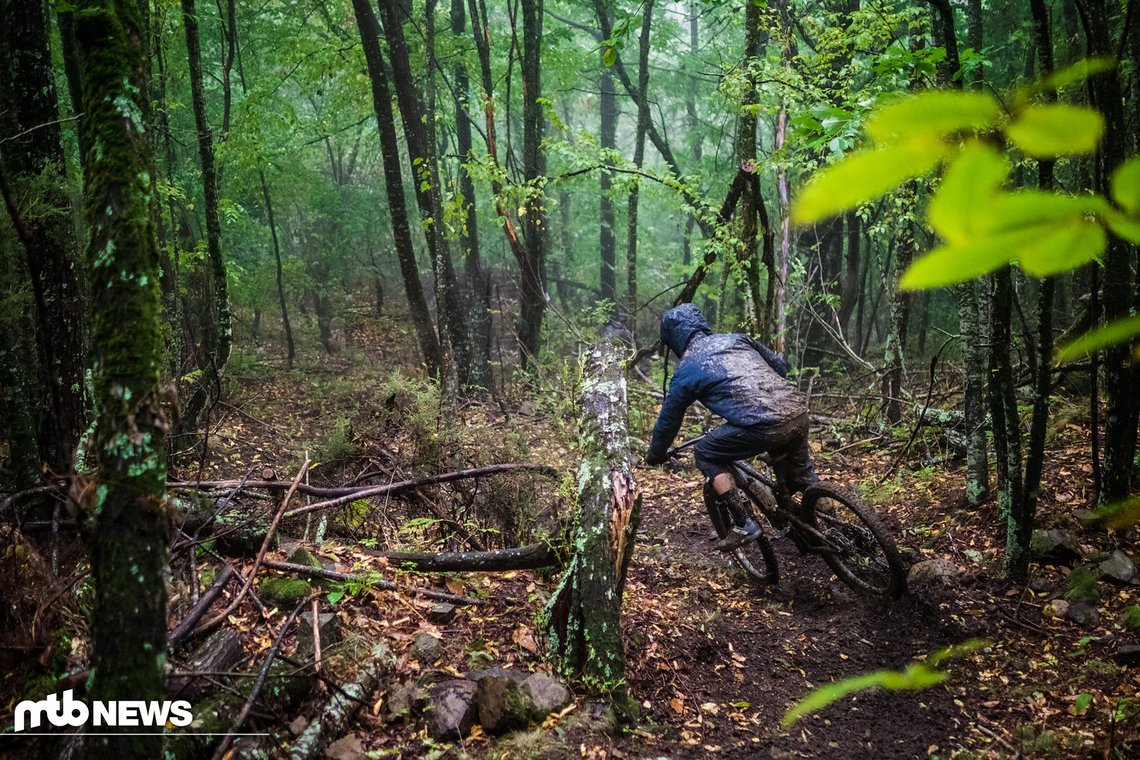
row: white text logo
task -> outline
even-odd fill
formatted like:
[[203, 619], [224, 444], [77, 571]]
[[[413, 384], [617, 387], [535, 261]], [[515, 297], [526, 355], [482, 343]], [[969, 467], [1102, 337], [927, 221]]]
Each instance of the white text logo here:
[[27, 728], [39, 728], [44, 718], [54, 727], [82, 727], [90, 721], [94, 726], [162, 727], [168, 724], [174, 727], [185, 727], [190, 725], [193, 719], [190, 703], [184, 700], [172, 701], [154, 701], [126, 700], [88, 703], [73, 699], [73, 690], [69, 689], [61, 695], [53, 694], [40, 701], [24, 700], [16, 705], [14, 730], [19, 733]]

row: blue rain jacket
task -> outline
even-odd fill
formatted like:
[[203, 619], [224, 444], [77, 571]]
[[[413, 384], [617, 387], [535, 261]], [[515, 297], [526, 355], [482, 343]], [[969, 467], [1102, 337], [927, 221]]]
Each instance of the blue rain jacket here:
[[788, 366], [782, 357], [767, 346], [744, 334], [714, 334], [698, 308], [691, 304], [683, 304], [666, 312], [661, 321], [661, 341], [682, 358], [676, 368], [654, 429], [646, 460], [651, 463], [664, 461], [667, 450], [676, 436], [687, 408], [695, 401], [699, 401], [711, 411], [737, 427], [776, 426], [807, 412], [805, 399], [787, 380]]

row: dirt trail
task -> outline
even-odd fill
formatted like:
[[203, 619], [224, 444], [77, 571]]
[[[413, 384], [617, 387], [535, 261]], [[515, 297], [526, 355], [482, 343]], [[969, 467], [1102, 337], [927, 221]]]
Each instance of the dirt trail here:
[[[741, 572], [711, 547], [712, 528], [701, 507], [699, 476], [645, 471], [643, 475], [644, 501], [642, 531], [627, 595], [628, 673], [632, 693], [642, 700], [646, 720], [677, 728], [683, 756], [707, 756], [713, 752], [733, 757], [905, 758], [926, 756], [957, 744], [967, 719], [949, 689], [939, 686], [916, 693], [865, 692], [837, 703], [785, 730], [778, 725], [784, 712], [815, 686], [873, 670], [902, 668], [917, 658], [972, 636], [948, 618], [946, 602], [910, 595], [888, 606], [863, 600], [835, 581], [821, 559], [801, 556], [788, 539], [775, 543], [783, 577], [778, 587], [765, 590], [750, 588]], [[633, 756], [654, 756], [653, 738], [643, 734], [620, 748]]]

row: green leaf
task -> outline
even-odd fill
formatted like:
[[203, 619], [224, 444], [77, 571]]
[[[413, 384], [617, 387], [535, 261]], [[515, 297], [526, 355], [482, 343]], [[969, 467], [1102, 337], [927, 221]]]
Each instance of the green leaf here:
[[817, 174], [801, 193], [792, 210], [792, 218], [795, 224], [809, 224], [830, 216], [856, 207], [896, 188], [904, 182], [932, 171], [947, 153], [949, 149], [939, 141], [927, 139], [889, 145], [875, 151], [851, 154]]
[[1113, 57], [1101, 57], [1082, 60], [1070, 66], [1057, 71], [1042, 79], [1034, 88], [1039, 89], [1058, 89], [1072, 83], [1082, 82], [1090, 76], [1116, 68], [1117, 64]]
[[885, 143], [918, 136], [940, 138], [958, 131], [983, 129], [997, 122], [1002, 114], [999, 104], [992, 96], [986, 94], [947, 90], [933, 90], [918, 95], [905, 98], [875, 111], [866, 124], [866, 133], [878, 142]]
[[1082, 219], [1073, 223], [1051, 229], [1026, 241], [1017, 251], [1016, 259], [1026, 272], [1037, 277], [1045, 277], [1074, 269], [1098, 257], [1107, 247], [1107, 236], [1102, 226], [1094, 221]]
[[1063, 104], [1032, 105], [1018, 114], [1017, 118], [1005, 127], [1005, 134], [1027, 155], [1038, 158], [1054, 158], [1059, 156], [1089, 153], [1094, 151], [1104, 131], [1103, 117], [1095, 110], [1083, 107]]
[[1111, 346], [1131, 341], [1140, 335], [1140, 315], [1134, 315], [1115, 320], [1092, 330], [1082, 335], [1065, 345], [1058, 348], [1055, 355], [1055, 361], [1060, 362], [1070, 361], [1081, 357], [1089, 353]]
[[932, 227], [950, 244], [962, 244], [972, 239], [975, 233], [972, 223], [975, 209], [998, 190], [1009, 172], [1009, 161], [993, 147], [979, 142], [972, 142], [966, 146], [958, 157], [948, 164], [940, 186], [930, 202], [927, 212], [927, 218]]
[[1087, 711], [1092, 704], [1093, 698], [1091, 694], [1085, 693], [1078, 694], [1071, 707], [1071, 713], [1075, 715], [1080, 715]]
[[1130, 497], [1123, 500], [1104, 505], [1096, 509], [1093, 516], [1093, 520], [1106, 528], [1114, 530], [1122, 530], [1140, 522], [1140, 497]]
[[963, 244], [939, 247], [911, 264], [899, 281], [900, 290], [907, 291], [930, 289], [966, 281], [991, 272], [1008, 263], [1011, 259], [1007, 241], [1002, 236], [980, 240]]
[[604, 66], [611, 67], [616, 63], [618, 54], [616, 46], [608, 46], [604, 48], [602, 55], [602, 62]]
[[1104, 214], [1104, 221], [1115, 235], [1129, 242], [1140, 245], [1140, 220], [1130, 218], [1118, 213]]
[[820, 709], [854, 692], [868, 689], [882, 684], [886, 671], [881, 671], [847, 679], [822, 686], [812, 691], [784, 715], [781, 722], [785, 727], [790, 725], [803, 716]]
[[1111, 194], [1113, 199], [1121, 208], [1134, 215], [1140, 215], [1140, 155], [1127, 161], [1114, 171], [1111, 178]]
[[819, 687], [811, 692], [785, 714], [781, 722], [786, 727], [805, 715], [820, 709], [852, 693], [879, 686], [895, 691], [924, 689], [937, 684], [947, 679], [950, 674], [934, 670], [922, 663], [912, 663], [903, 672], [891, 671], [879, 671], [846, 679]]

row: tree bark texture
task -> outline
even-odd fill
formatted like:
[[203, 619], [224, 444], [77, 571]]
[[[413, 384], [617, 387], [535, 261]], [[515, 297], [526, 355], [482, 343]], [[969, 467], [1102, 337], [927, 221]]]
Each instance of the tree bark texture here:
[[[1104, 382], [1107, 399], [1104, 440], [1103, 499], [1109, 503], [1127, 497], [1132, 489], [1139, 405], [1136, 390], [1137, 373], [1129, 344], [1121, 344], [1104, 350]], [[1118, 70], [1114, 68], [1090, 78], [1089, 83], [1094, 106], [1105, 116], [1105, 131], [1098, 154], [1097, 191], [1106, 195], [1111, 172], [1126, 159], [1134, 138], [1128, 131], [1123, 106], [1123, 94]], [[1106, 322], [1128, 316], [1135, 304], [1135, 262], [1137, 247], [1111, 235], [1104, 259], [1103, 282], [1103, 302]], [[1117, 43], [1114, 39], [1110, 17], [1113, 10], [1105, 0], [1086, 0], [1081, 4], [1086, 10], [1091, 55], [1115, 57]]]
[[579, 521], [574, 556], [548, 606], [547, 630], [551, 638], [551, 648], [565, 672], [582, 677], [591, 687], [621, 697], [624, 690], [625, 664], [620, 625], [621, 600], [639, 519], [640, 494], [633, 477], [628, 446], [627, 397], [622, 345], [604, 337], [592, 346], [586, 359], [581, 400], [580, 439], [583, 457], [578, 478]]
[[[8, 138], [1, 145], [5, 187], [4, 200], [23, 248], [33, 297], [38, 365], [38, 391], [27, 406], [39, 411], [36, 440], [40, 459], [59, 475], [68, 474], [86, 419], [85, 349], [81, 268], [71, 219], [56, 91], [51, 66], [50, 39], [50, 16], [44, 0], [31, 0], [19, 3], [7, 0], [0, 4], [0, 29], [5, 53], [0, 73], [5, 115], [0, 113], [0, 121]], [[15, 194], [9, 191], [9, 184], [32, 190]]]
[[387, 76], [379, 42], [380, 30], [379, 24], [368, 0], [352, 0], [370, 79], [373, 102], [381, 144], [388, 206], [392, 227], [394, 245], [412, 321], [422, 356], [429, 374], [439, 376], [443, 365], [442, 350], [434, 328], [420, 280], [409, 219], [405, 202], [399, 145]]
[[[639, 60], [638, 79], [639, 103], [633, 162], [636, 167], [640, 169], [644, 161], [646, 134], [651, 117], [647, 97], [649, 78], [649, 59], [652, 18], [654, 4], [653, 0], [645, 0], [643, 4], [642, 26], [639, 37]], [[626, 302], [631, 317], [629, 327], [636, 333], [636, 320], [635, 315], [638, 305], [638, 216], [640, 183], [635, 182], [629, 191], [627, 211], [627, 275]]]
[[[600, 274], [600, 298], [614, 302], [617, 298], [616, 267], [615, 214], [611, 192], [613, 173], [603, 169], [599, 178], [599, 209], [600, 221], [599, 230]], [[616, 149], [616, 130], [618, 113], [612, 69], [603, 63], [599, 76], [599, 108], [600, 114], [599, 137], [599, 148], [604, 151]]]
[[412, 73], [410, 56], [396, 0], [379, 0], [380, 18], [387, 43], [394, 87], [403, 125], [414, 189], [432, 256], [436, 280], [440, 340], [445, 366], [443, 377], [446, 383], [451, 371], [446, 366], [454, 361], [454, 371], [460, 383], [465, 385], [471, 382], [470, 344], [449, 245], [444, 232], [443, 213], [435, 148], [425, 127], [425, 114]]
[[523, 90], [523, 173], [528, 192], [525, 217], [522, 224], [527, 256], [521, 275], [520, 315], [517, 329], [520, 345], [520, 364], [525, 369], [531, 361], [536, 360], [541, 346], [541, 332], [546, 303], [546, 237], [544, 211], [544, 177], [546, 170], [545, 154], [542, 149], [543, 113], [541, 102], [541, 47], [543, 12], [543, 0], [521, 0], [523, 31], [522, 72]]
[[[159, 263], [150, 214], [153, 159], [142, 118], [146, 94], [142, 40], [146, 34], [135, 0], [86, 0], [77, 4], [75, 36], [82, 79], [84, 117], [93, 148], [84, 155], [85, 208], [89, 231], [85, 261], [91, 292], [91, 336], [97, 418], [92, 450], [98, 476], [77, 484], [78, 498], [88, 516], [88, 541], [95, 588], [91, 698], [97, 700], [163, 700], [167, 610], [168, 521], [165, 495], [167, 423], [159, 397], [161, 363]], [[162, 736], [142, 736], [128, 729], [117, 735], [88, 737], [88, 758], [151, 758], [161, 756]]]
[[[474, 159], [472, 152], [472, 123], [468, 112], [470, 81], [466, 63], [462, 57], [457, 57], [453, 70], [454, 87], [457, 95], [455, 104], [456, 146], [460, 162], [458, 187], [463, 207], [463, 226], [460, 238], [463, 249], [465, 276], [471, 307], [472, 370], [474, 383], [480, 387], [491, 388], [490, 354], [492, 323], [490, 300], [489, 277], [484, 273], [480, 259], [477, 214], [474, 183], [467, 166], [463, 164]], [[452, 36], [457, 40], [463, 39], [466, 27], [465, 0], [451, 0], [450, 15]]]

